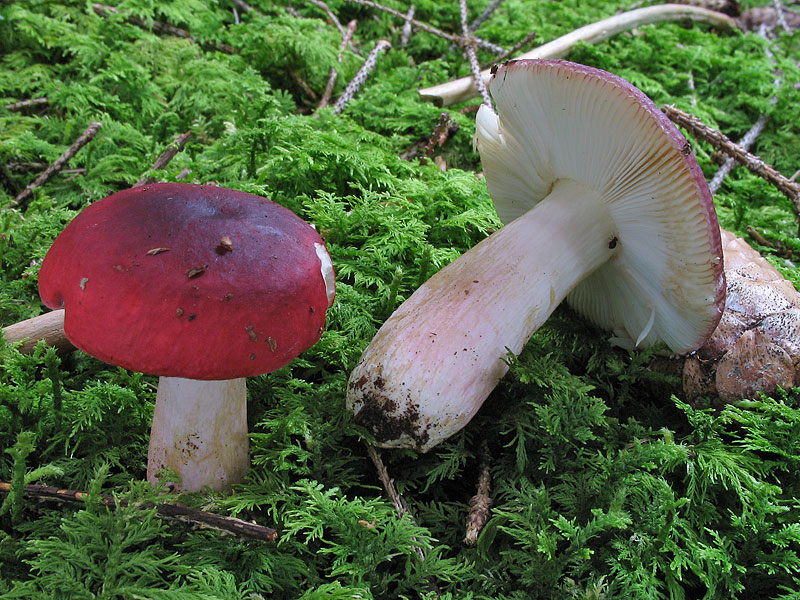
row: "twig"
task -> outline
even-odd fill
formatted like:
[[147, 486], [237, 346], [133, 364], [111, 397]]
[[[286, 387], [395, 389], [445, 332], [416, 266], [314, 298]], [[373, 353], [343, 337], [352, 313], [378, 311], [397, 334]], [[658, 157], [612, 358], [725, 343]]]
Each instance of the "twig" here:
[[481, 445], [480, 454], [480, 472], [476, 495], [471, 498], [469, 502], [470, 509], [467, 516], [464, 543], [470, 546], [475, 544], [482, 529], [488, 519], [492, 501], [490, 495], [491, 487], [490, 456], [488, 444], [485, 440]]
[[754, 241], [761, 245], [775, 250], [776, 254], [782, 257], [791, 259], [794, 258], [795, 250], [785, 245], [778, 241], [768, 239], [754, 227], [750, 225], [746, 226], [746, 231]]
[[484, 10], [472, 23], [470, 23], [468, 28], [470, 32], [476, 31], [493, 13], [502, 2], [502, 0], [492, 0], [488, 6]]
[[525, 36], [503, 55], [496, 59], [495, 64], [502, 63], [508, 60], [523, 48], [533, 42], [536, 37], [536, 32], [530, 32]]
[[8, 110], [13, 112], [22, 110], [30, 107], [45, 106], [49, 104], [49, 99], [45, 97], [41, 97], [37, 98], [29, 99], [7, 104], [3, 107]]
[[488, 90], [484, 81], [481, 75], [480, 68], [477, 57], [477, 52], [474, 39], [469, 29], [468, 18], [468, 12], [466, 0], [459, 0], [459, 4], [461, 19], [462, 34], [464, 38], [463, 50], [469, 64], [472, 77], [482, 99], [483, 104], [491, 107], [492, 105]]
[[409, 9], [405, 15], [405, 19], [406, 19], [401, 32], [400, 45], [402, 47], [406, 46], [409, 42], [412, 32], [412, 25], [411, 20], [413, 19], [415, 12], [415, 6], [412, 4]]
[[[749, 150], [749, 148], [763, 131], [769, 119], [768, 115], [762, 114], [738, 143], [745, 150]], [[714, 175], [709, 183], [709, 188], [713, 195], [719, 190], [724, 179], [734, 168], [736, 162], [731, 156], [727, 156], [725, 160]], [[766, 39], [767, 35], [766, 26], [762, 24], [759, 28], [759, 35]], [[769, 48], [765, 46], [765, 52], [774, 65], [775, 61], [774, 56]], [[777, 89], [782, 85], [782, 80], [779, 75], [773, 82]], [[778, 101], [777, 95], [770, 98], [770, 104], [776, 104]]]
[[459, 124], [451, 119], [449, 113], [445, 111], [440, 116], [430, 136], [426, 139], [416, 141], [406, 150], [399, 155], [402, 160], [410, 160], [422, 153], [419, 159], [420, 164], [426, 164], [427, 160], [433, 153], [435, 146], [441, 147], [453, 133], [459, 130]]
[[261, 16], [262, 13], [247, 3], [243, 0], [230, 0], [238, 7], [246, 12], [252, 12], [257, 15]]
[[318, 97], [317, 93], [304, 81], [291, 66], [287, 64], [285, 67], [286, 71], [295, 82], [302, 90], [305, 95], [312, 101], [316, 101]]
[[441, 114], [437, 123], [431, 135], [425, 145], [423, 156], [420, 161], [423, 165], [427, 159], [432, 155], [435, 146], [441, 147], [448, 138], [451, 133], [458, 130], [458, 124], [450, 120], [450, 114], [446, 111]]
[[25, 202], [33, 194], [33, 190], [45, 184], [52, 179], [77, 152], [85, 145], [94, 138], [101, 127], [101, 123], [97, 122], [92, 122], [76, 141], [50, 166], [9, 203], [3, 208], [8, 209], [14, 208]]
[[[155, 20], [149, 21], [134, 15], [130, 15], [125, 17], [128, 23], [135, 25], [144, 29], [151, 29], [158, 34], [170, 35], [196, 42], [192, 35], [186, 30], [176, 27], [170, 24]], [[96, 14], [100, 16], [105, 17], [111, 14], [120, 14], [120, 11], [115, 7], [97, 3], [93, 3], [93, 8]], [[234, 54], [238, 51], [228, 44], [220, 43], [202, 43], [201, 45], [208, 46], [223, 53], [230, 54]]]
[[409, 513], [408, 507], [405, 502], [397, 491], [378, 450], [370, 444], [366, 444], [368, 454], [377, 470], [378, 476], [395, 510], [401, 515]]
[[385, 40], [379, 40], [367, 58], [362, 66], [351, 81], [347, 85], [342, 93], [333, 106], [333, 111], [338, 114], [344, 109], [347, 104], [355, 95], [374, 69], [377, 62], [377, 56], [382, 50], [391, 48], [391, 44]]
[[[248, 522], [241, 519], [189, 508], [179, 504], [146, 502], [140, 506], [145, 509], [155, 508], [158, 516], [163, 519], [176, 519], [223, 532], [260, 541], [274, 542], [277, 538], [277, 531], [271, 528]], [[86, 502], [90, 496], [88, 492], [66, 489], [61, 489], [50, 486], [30, 484], [24, 487], [24, 494], [32, 498], [51, 501]], [[97, 499], [104, 506], [111, 508], [128, 506], [128, 500], [123, 498], [117, 499], [110, 495], [100, 494]], [[0, 493], [11, 493], [12, 485], [6, 482], [0, 482]]]
[[[594, 44], [607, 39], [619, 33], [638, 27], [658, 22], [687, 20], [727, 29], [737, 29], [736, 21], [723, 14], [697, 7], [672, 4], [664, 4], [635, 9], [583, 27], [521, 55], [519, 59], [564, 58], [579, 43]], [[433, 102], [438, 106], [447, 106], [467, 100], [477, 95], [478, 91], [471, 76], [418, 90], [421, 99]], [[489, 82], [492, 73], [488, 69], [481, 72], [484, 82]]]
[[306, 0], [315, 6], [323, 10], [334, 25], [339, 31], [342, 36], [344, 37], [346, 33], [345, 29], [340, 22], [336, 16], [325, 2], [321, 0]]
[[[411, 23], [414, 27], [445, 39], [458, 45], [462, 45], [463, 41], [462, 37], [451, 34], [425, 23], [412, 18], [408, 18], [407, 15], [378, 3], [371, 0], [345, 0], [346, 2], [358, 4], [374, 8], [393, 15]], [[502, 47], [477, 37], [476, 36], [475, 41], [478, 46], [499, 55], [503, 54], [505, 51]]]
[[776, 15], [777, 24], [786, 32], [790, 32], [791, 30], [787, 22], [784, 12], [784, 8], [780, 0], [772, 0], [772, 5]]
[[[151, 167], [153, 171], [165, 168], [178, 152], [181, 152], [192, 135], [190, 131], [178, 136], [156, 160]], [[132, 187], [139, 187], [153, 182], [155, 178], [144, 176]]]
[[[338, 75], [338, 73], [333, 66], [330, 72], [328, 81], [317, 109], [317, 112], [329, 104]], [[348, 24], [341, 41], [340, 50], [337, 57], [340, 64], [343, 60], [343, 53], [351, 41], [357, 26], [357, 20], [351, 20]]]
[[[366, 444], [368, 454], [377, 470], [378, 476], [396, 512], [400, 515], [408, 515], [409, 519], [413, 522], [409, 509], [402, 497], [397, 491], [379, 452], [371, 444]], [[413, 548], [421, 560], [425, 560], [425, 554], [421, 547], [414, 545]]]
[[696, 137], [707, 142], [717, 149], [732, 157], [738, 162], [769, 182], [794, 203], [796, 212], [800, 215], [800, 185], [793, 183], [772, 167], [759, 158], [735, 143], [722, 133], [711, 128], [705, 124], [697, 117], [684, 112], [671, 105], [664, 105], [661, 110], [675, 123], [687, 129]]
[[12, 343], [22, 342], [18, 349], [22, 353], [26, 354], [32, 352], [38, 342], [43, 339], [47, 344], [62, 350], [66, 350], [74, 348], [64, 332], [64, 309], [44, 313], [40, 315], [5, 327], [2, 332], [7, 343]]

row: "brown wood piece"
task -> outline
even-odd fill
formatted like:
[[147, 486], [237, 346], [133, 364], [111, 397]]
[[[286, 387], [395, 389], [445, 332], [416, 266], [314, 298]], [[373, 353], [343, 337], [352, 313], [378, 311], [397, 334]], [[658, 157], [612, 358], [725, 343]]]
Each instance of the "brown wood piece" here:
[[68, 350], [73, 348], [64, 331], [64, 309], [59, 309], [8, 326], [3, 329], [3, 335], [8, 343], [22, 342], [19, 351], [25, 353], [30, 353], [39, 341], [43, 340], [49, 345], [54, 346], [60, 350]]

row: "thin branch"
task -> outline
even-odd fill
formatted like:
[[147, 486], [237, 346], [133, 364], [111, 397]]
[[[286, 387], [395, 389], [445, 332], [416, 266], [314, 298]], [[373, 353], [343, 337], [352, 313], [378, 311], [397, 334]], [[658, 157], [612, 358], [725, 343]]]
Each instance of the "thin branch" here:
[[[378, 476], [396, 512], [400, 515], [407, 515], [409, 519], [413, 522], [409, 509], [401, 495], [397, 491], [378, 450], [370, 444], [366, 444], [368, 454], [377, 470]], [[413, 547], [420, 559], [424, 561], [425, 555], [421, 547], [414, 545]]]
[[401, 32], [400, 45], [402, 47], [406, 46], [409, 43], [412, 32], [412, 25], [411, 20], [413, 19], [415, 12], [415, 6], [412, 4], [409, 9], [405, 15], [405, 19], [406, 19]]
[[367, 58], [362, 66], [351, 81], [347, 85], [342, 93], [333, 106], [333, 111], [338, 114], [344, 109], [347, 104], [355, 95], [374, 69], [377, 62], [378, 55], [382, 50], [391, 48], [391, 44], [385, 40], [379, 40]]
[[491, 478], [490, 465], [491, 459], [487, 443], [484, 439], [480, 451], [480, 472], [476, 495], [471, 498], [469, 502], [470, 509], [467, 516], [465, 536], [463, 542], [470, 546], [475, 544], [480, 533], [488, 519], [491, 506], [493, 502], [490, 496], [491, 486]]
[[[177, 153], [181, 152], [192, 135], [190, 131], [178, 136], [156, 160], [152, 165], [150, 170], [161, 170], [167, 166]], [[154, 179], [152, 177], [144, 176], [132, 187], [139, 187], [146, 184], [153, 183]]]
[[[333, 66], [330, 72], [328, 81], [317, 109], [317, 112], [328, 105], [332, 96], [334, 86], [339, 74]], [[345, 50], [350, 43], [355, 32], [358, 22], [354, 19], [349, 22], [342, 39], [337, 59], [340, 64], [343, 60], [343, 55]]]
[[341, 36], [345, 36], [346, 32], [344, 28], [341, 23], [336, 16], [325, 2], [321, 0], [306, 0], [315, 6], [323, 10], [334, 25], [339, 31]]
[[786, 32], [790, 32], [791, 29], [787, 22], [782, 2], [779, 0], [772, 0], [772, 6], [775, 12], [778, 26], [782, 28]]
[[[748, 150], [763, 131], [769, 119], [768, 115], [762, 114], [738, 143], [743, 149]], [[718, 191], [724, 179], [733, 169], [736, 163], [732, 156], [728, 156], [709, 182], [709, 188], [713, 195]], [[765, 39], [768, 39], [766, 26], [762, 24], [759, 28], [759, 35]], [[773, 54], [769, 47], [765, 47], [765, 51], [768, 57], [773, 64], [776, 62]], [[780, 88], [782, 80], [779, 74], [773, 82], [776, 88]], [[769, 99], [771, 104], [777, 104], [778, 100], [777, 95]]]
[[318, 97], [317, 93], [312, 89], [309, 85], [291, 66], [287, 64], [285, 68], [287, 72], [293, 80], [301, 89], [306, 96], [312, 101], [316, 101]]
[[[697, 7], [672, 4], [663, 4], [635, 9], [583, 27], [523, 54], [516, 58], [523, 59], [563, 58], [579, 43], [595, 44], [620, 33], [638, 27], [658, 22], [687, 20], [727, 29], [737, 29], [736, 22], [731, 18], [723, 14]], [[421, 99], [434, 102], [438, 106], [447, 106], [467, 100], [477, 95], [478, 91], [471, 76], [418, 90]], [[488, 69], [481, 72], [484, 82], [488, 83], [492, 74]]]
[[63, 350], [68, 350], [73, 348], [64, 331], [64, 309], [44, 313], [40, 315], [8, 326], [2, 329], [3, 336], [8, 344], [23, 342], [17, 349], [24, 354], [32, 352], [38, 342], [43, 339], [47, 345]]
[[3, 208], [8, 209], [17, 207], [27, 201], [33, 193], [34, 189], [45, 184], [53, 178], [83, 146], [93, 139], [101, 127], [101, 123], [97, 122], [92, 122], [76, 141], [49, 167], [8, 204]]
[[497, 58], [495, 64], [503, 63], [508, 60], [523, 48], [527, 46], [533, 42], [537, 35], [536, 32], [530, 32], [525, 36], [503, 55]]
[[[277, 538], [277, 531], [271, 528], [248, 522], [241, 519], [189, 508], [179, 504], [161, 503], [155, 503], [147, 502], [140, 506], [145, 509], [155, 508], [158, 516], [163, 519], [173, 519], [191, 523], [205, 528], [218, 530], [222, 532], [265, 542], [274, 542]], [[24, 494], [35, 499], [51, 501], [86, 502], [90, 496], [88, 492], [66, 489], [62, 489], [50, 486], [29, 484], [24, 487]], [[97, 497], [101, 505], [114, 509], [118, 505], [125, 508], [129, 503], [127, 499], [117, 499], [111, 495], [101, 494]], [[6, 482], [0, 482], [0, 493], [11, 493], [12, 485]]]
[[763, 246], [773, 249], [777, 255], [786, 258], [793, 259], [795, 254], [795, 250], [778, 241], [772, 240], [767, 238], [753, 226], [750, 225], [746, 226], [746, 231], [754, 241]]
[[247, 12], [252, 12], [257, 15], [261, 17], [262, 13], [253, 7], [243, 0], [231, 0], [234, 4], [244, 11]]
[[[155, 20], [149, 21], [134, 15], [126, 16], [126, 21], [131, 24], [146, 29], [150, 29], [159, 34], [176, 36], [196, 43], [196, 41], [188, 31], [174, 26], [170, 24]], [[93, 3], [93, 8], [96, 14], [102, 17], [106, 17], [110, 14], [121, 14], [119, 10], [115, 7], [97, 3]], [[201, 45], [208, 46], [216, 50], [226, 54], [234, 54], [238, 51], [228, 44], [220, 43], [201, 43]]]
[[419, 160], [423, 164], [432, 154], [435, 146], [441, 147], [453, 132], [458, 130], [458, 124], [451, 120], [449, 113], [446, 111], [441, 114], [435, 127], [424, 148], [423, 157]]
[[470, 23], [468, 28], [470, 32], [476, 31], [494, 12], [502, 2], [502, 0], [492, 0], [488, 6], [484, 10], [472, 23]]
[[[402, 19], [411, 23], [414, 27], [450, 41], [458, 45], [463, 45], [463, 37], [451, 34], [425, 23], [412, 18], [408, 18], [407, 15], [378, 3], [371, 0], [345, 0], [346, 2], [353, 3], [377, 9]], [[499, 55], [503, 54], [505, 51], [502, 47], [477, 37], [476, 36], [475, 41], [478, 46]]]
[[32, 107], [48, 106], [49, 102], [49, 99], [45, 97], [37, 97], [39, 98], [28, 99], [4, 105], [4, 108], [12, 112], [19, 111]]
[[794, 203], [796, 212], [800, 215], [800, 185], [792, 182], [757, 156], [753, 155], [720, 132], [711, 128], [705, 124], [697, 117], [684, 112], [671, 105], [662, 106], [662, 111], [675, 123], [691, 132], [694, 136], [707, 142], [717, 149], [732, 157], [738, 162], [769, 182]]
[[472, 77], [484, 104], [490, 107], [492, 106], [491, 98], [485, 83], [481, 75], [480, 68], [477, 57], [477, 52], [474, 39], [469, 29], [468, 18], [468, 12], [466, 0], [459, 0], [459, 4], [461, 19], [462, 34], [464, 38], [463, 50], [469, 64]]

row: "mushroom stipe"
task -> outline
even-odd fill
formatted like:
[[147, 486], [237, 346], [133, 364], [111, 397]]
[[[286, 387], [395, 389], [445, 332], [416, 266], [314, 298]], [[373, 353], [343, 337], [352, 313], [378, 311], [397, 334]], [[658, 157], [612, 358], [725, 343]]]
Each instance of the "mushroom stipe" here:
[[675, 354], [696, 350], [716, 327], [724, 306], [725, 285], [719, 229], [710, 192], [682, 134], [641, 91], [613, 74], [566, 61], [525, 60], [508, 62], [495, 69], [490, 88], [498, 113], [482, 104], [476, 118], [476, 141], [490, 194], [504, 226], [434, 275], [394, 312], [370, 343], [350, 377], [347, 402], [357, 421], [371, 431], [380, 446], [428, 450], [466, 425], [507, 370], [507, 353], [517, 354], [563, 299], [592, 321], [613, 332], [613, 342], [630, 348], [664, 343]]

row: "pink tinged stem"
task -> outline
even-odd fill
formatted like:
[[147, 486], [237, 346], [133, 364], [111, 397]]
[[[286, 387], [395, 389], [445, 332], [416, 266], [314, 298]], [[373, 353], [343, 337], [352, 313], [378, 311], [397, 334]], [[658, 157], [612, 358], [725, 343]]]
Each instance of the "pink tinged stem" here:
[[366, 349], [349, 382], [347, 400], [357, 422], [369, 429], [382, 447], [405, 447], [426, 451], [463, 427], [474, 415], [508, 368], [505, 359], [509, 351], [515, 356], [576, 284], [615, 255], [608, 242], [616, 236], [614, 222], [598, 193], [569, 179], [557, 181], [548, 197], [532, 209], [487, 238], [429, 279], [389, 318]]
[[186, 491], [200, 491], [207, 487], [217, 490], [228, 489], [234, 484], [241, 482], [249, 465], [249, 456], [246, 405], [246, 387], [244, 378], [218, 381], [204, 381], [171, 377], [160, 377], [151, 433], [148, 457], [147, 480], [156, 484], [158, 470], [168, 467], [177, 472], [181, 479], [176, 488]]

